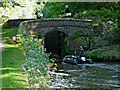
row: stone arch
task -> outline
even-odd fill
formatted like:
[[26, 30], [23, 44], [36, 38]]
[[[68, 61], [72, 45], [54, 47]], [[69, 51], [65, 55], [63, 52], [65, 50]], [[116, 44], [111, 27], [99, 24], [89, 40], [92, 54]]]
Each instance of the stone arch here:
[[67, 32], [66, 31], [68, 30], [65, 30], [57, 28], [50, 28], [48, 29], [47, 29], [41, 32], [39, 32], [43, 37], [48, 33], [54, 31], [58, 31], [64, 33], [68, 36], [69, 36], [71, 35]]
[[[63, 55], [63, 53], [62, 53], [64, 49], [65, 48], [60, 47], [62, 46], [66, 45], [65, 46], [67, 45], [67, 41], [66, 44], [64, 41], [67, 36], [68, 38], [68, 35], [67, 35], [63, 32], [57, 30], [53, 30], [51, 31], [46, 33], [46, 35], [44, 37], [44, 47], [45, 47], [47, 52], [50, 53], [51, 51], [52, 55], [64, 56]], [[64, 50], [64, 52], [65, 52], [65, 51]]]

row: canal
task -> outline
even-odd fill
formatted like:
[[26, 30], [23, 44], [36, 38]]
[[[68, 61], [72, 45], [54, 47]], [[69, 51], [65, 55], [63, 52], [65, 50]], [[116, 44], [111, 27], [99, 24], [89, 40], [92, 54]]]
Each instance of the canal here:
[[100, 63], [88, 64], [84, 64], [74, 65], [62, 62], [63, 63], [57, 63], [57, 71], [53, 72], [50, 73], [53, 73], [52, 76], [53, 77], [55, 78], [52, 78], [52, 82], [50, 84], [49, 88], [103, 88], [107, 89], [116, 88], [120, 88], [120, 79], [119, 75], [120, 71], [119, 68], [120, 70], [120, 64], [114, 63], [115, 64], [111, 63]]

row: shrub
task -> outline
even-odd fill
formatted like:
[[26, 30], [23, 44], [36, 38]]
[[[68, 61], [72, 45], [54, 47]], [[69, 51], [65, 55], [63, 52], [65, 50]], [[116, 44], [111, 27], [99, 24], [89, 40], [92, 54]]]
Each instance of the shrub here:
[[36, 88], [43, 88], [47, 87], [49, 81], [46, 79], [48, 75], [49, 67], [49, 54], [45, 53], [45, 50], [39, 42], [37, 38], [34, 38], [32, 34], [29, 34], [25, 32], [23, 33], [24, 32], [20, 32], [20, 38], [22, 42], [23, 47], [25, 52], [25, 60], [23, 66], [24, 64], [24, 68], [28, 81], [29, 87]]
[[94, 17], [94, 18], [98, 19], [98, 16], [100, 20], [101, 19], [103, 21], [109, 20], [110, 19], [115, 22], [116, 22], [116, 19], [118, 16], [119, 15], [118, 12], [111, 11], [110, 9], [106, 9], [104, 8], [100, 10], [87, 10], [83, 12], [81, 12], [75, 15], [74, 17], [77, 18], [85, 17], [88, 18]]
[[90, 58], [92, 58], [104, 60], [106, 61], [107, 60], [111, 61], [120, 60], [119, 52], [120, 48], [119, 43], [118, 45], [114, 45], [102, 47], [91, 51], [90, 52], [86, 51], [86, 56]]

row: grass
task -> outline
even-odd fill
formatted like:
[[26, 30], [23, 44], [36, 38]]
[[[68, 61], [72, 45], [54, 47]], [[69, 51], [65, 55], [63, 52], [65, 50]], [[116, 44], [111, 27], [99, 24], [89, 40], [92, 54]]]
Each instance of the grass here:
[[17, 33], [18, 28], [13, 28], [11, 29], [3, 29], [2, 32], [2, 36], [5, 47], [3, 47], [2, 56], [2, 66], [1, 71], [2, 69], [2, 76], [1, 74], [0, 79], [2, 79], [2, 88], [28, 88], [28, 86], [26, 82], [26, 78], [24, 72], [21, 67], [22, 63], [24, 59], [23, 51], [22, 48], [19, 43], [17, 44], [12, 44], [11, 41], [11, 37], [16, 35]]
[[3, 42], [6, 44], [11, 44], [11, 40], [12, 36], [16, 36], [18, 29], [19, 28], [11, 28], [9, 29], [2, 29], [2, 34]]

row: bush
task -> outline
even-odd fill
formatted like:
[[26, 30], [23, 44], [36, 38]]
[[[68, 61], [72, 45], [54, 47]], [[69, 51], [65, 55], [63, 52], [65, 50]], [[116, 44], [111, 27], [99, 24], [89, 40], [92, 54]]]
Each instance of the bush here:
[[101, 21], [106, 21], [110, 19], [114, 22], [116, 22], [116, 18], [118, 17], [118, 12], [111, 11], [110, 9], [106, 9], [104, 8], [100, 10], [87, 10], [79, 13], [74, 16], [76, 18], [80, 18], [84, 17], [89, 18], [93, 17], [98, 19], [99, 16], [99, 19], [103, 20]]
[[106, 61], [107, 60], [111, 61], [120, 60], [119, 52], [120, 48], [120, 47], [119, 43], [118, 45], [114, 45], [102, 47], [101, 48], [90, 51], [91, 52], [86, 51], [86, 56], [90, 58], [100, 59]]
[[42, 47], [37, 38], [34, 38], [32, 34], [25, 33], [21, 32], [23, 33], [20, 33], [21, 37], [20, 36], [22, 43], [25, 53], [25, 60], [23, 65], [25, 66], [23, 67], [25, 71], [28, 81], [29, 87], [36, 88], [43, 88], [47, 87], [48, 83], [48, 80], [46, 79], [48, 74], [49, 68], [49, 54], [45, 53], [45, 49]]
[[114, 31], [114, 42], [112, 43], [118, 44], [120, 41], [120, 22], [118, 25], [118, 29], [117, 27]]

